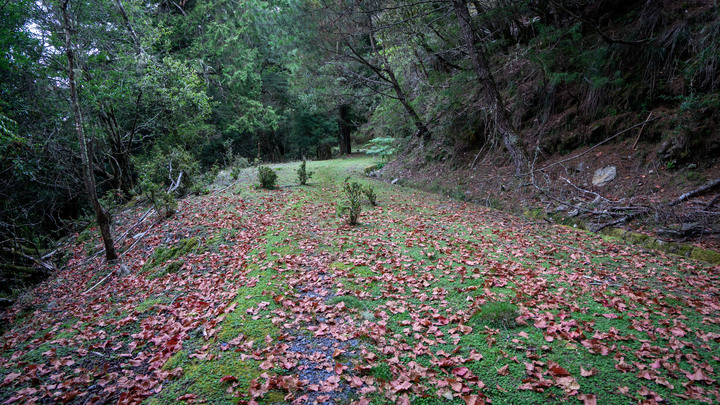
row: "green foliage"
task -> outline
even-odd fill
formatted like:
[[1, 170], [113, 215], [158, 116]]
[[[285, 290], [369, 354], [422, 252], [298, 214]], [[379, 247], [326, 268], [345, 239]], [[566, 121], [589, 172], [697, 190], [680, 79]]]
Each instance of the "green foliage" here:
[[372, 139], [369, 143], [371, 147], [365, 152], [370, 155], [380, 156], [384, 160], [388, 161], [390, 157], [397, 152], [397, 149], [395, 139], [391, 137], [380, 137]]
[[199, 173], [199, 166], [192, 155], [187, 151], [177, 148], [166, 151], [156, 148], [152, 154], [144, 161], [138, 162], [140, 173], [140, 188], [142, 192], [151, 202], [162, 217], [168, 217], [173, 215], [177, 208], [176, 194], [182, 195], [191, 190], [196, 184]]
[[274, 170], [266, 166], [258, 166], [258, 179], [261, 187], [268, 190], [272, 190], [276, 188], [276, 183], [278, 177]]
[[375, 192], [373, 187], [369, 185], [367, 185], [362, 187], [362, 191], [368, 199], [372, 206], [377, 206], [377, 196]]
[[347, 200], [346, 203], [338, 206], [338, 215], [347, 217], [347, 221], [349, 225], [353, 226], [358, 224], [358, 219], [361, 212], [362, 205], [361, 202], [361, 196], [363, 192], [362, 186], [357, 181], [350, 182], [350, 177], [347, 177], [343, 184], [343, 192]]
[[297, 177], [300, 185], [305, 185], [309, 179], [313, 176], [314, 172], [306, 170], [306, 162], [307, 161], [303, 160], [300, 166], [297, 170]]
[[336, 119], [332, 116], [321, 110], [317, 103], [316, 96], [311, 93], [298, 96], [298, 105], [293, 114], [292, 129], [290, 139], [296, 146], [302, 156], [315, 151], [317, 158], [326, 158], [330, 156], [324, 156], [319, 152], [324, 148], [330, 149], [333, 144], [337, 143], [337, 137], [338, 127]]

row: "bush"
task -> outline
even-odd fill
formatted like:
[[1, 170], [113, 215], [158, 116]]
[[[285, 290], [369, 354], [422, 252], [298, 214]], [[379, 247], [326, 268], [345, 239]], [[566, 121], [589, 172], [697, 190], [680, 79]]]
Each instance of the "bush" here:
[[344, 180], [343, 191], [347, 199], [347, 205], [340, 206], [338, 212], [342, 216], [347, 216], [348, 225], [357, 225], [359, 216], [361, 211], [361, 202], [362, 186], [356, 182], [349, 183], [350, 178], [349, 177]]
[[311, 178], [314, 173], [314, 172], [306, 170], [306, 162], [304, 159], [300, 166], [297, 170], [297, 177], [300, 185], [305, 185], [307, 181]]
[[[138, 164], [140, 171], [140, 180], [139, 185], [142, 192], [154, 206], [160, 216], [164, 218], [172, 216], [177, 210], [176, 194], [182, 195], [191, 190], [196, 186], [199, 179], [199, 164], [189, 152], [179, 148], [164, 149], [156, 148], [145, 161]], [[174, 183], [179, 180], [179, 184]]]
[[237, 180], [242, 170], [250, 166], [249, 162], [245, 157], [236, 156], [232, 164], [230, 175], [233, 180]]
[[158, 214], [162, 218], [168, 218], [175, 214], [178, 206], [176, 198], [172, 192], [168, 192], [162, 189], [155, 188], [151, 188], [145, 191], [146, 197], [150, 200]]
[[370, 155], [380, 156], [384, 160], [388, 160], [393, 154], [397, 152], [397, 148], [394, 146], [395, 142], [394, 138], [390, 137], [380, 137], [372, 139], [369, 143], [371, 147], [365, 152]]
[[377, 206], [377, 196], [375, 192], [374, 191], [373, 187], [368, 185], [362, 188], [363, 193], [365, 194], [369, 201], [373, 206]]
[[258, 166], [258, 178], [261, 187], [265, 189], [272, 190], [276, 188], [277, 177], [278, 177], [276, 173], [270, 168], [266, 166]]

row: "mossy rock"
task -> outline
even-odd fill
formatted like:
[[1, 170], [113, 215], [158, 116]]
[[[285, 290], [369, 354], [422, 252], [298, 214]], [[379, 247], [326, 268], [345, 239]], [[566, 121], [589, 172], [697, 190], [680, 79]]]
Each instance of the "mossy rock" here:
[[192, 238], [182, 239], [170, 247], [158, 247], [148, 261], [143, 267], [143, 271], [148, 271], [169, 261], [170, 260], [180, 257], [196, 249], [199, 245], [199, 240], [194, 237]]
[[368, 174], [374, 171], [382, 169], [384, 166], [383, 162], [366, 167], [364, 170], [364, 174]]
[[716, 265], [720, 264], [720, 252], [695, 247], [691, 245], [687, 244], [672, 242], [666, 242], [647, 235], [637, 233], [616, 228], [605, 228], [600, 232], [606, 235], [616, 238], [626, 243], [645, 247], [651, 249], [657, 250], [676, 255], [686, 257]]
[[532, 219], [543, 220], [550, 220], [550, 218], [547, 213], [543, 210], [538, 208], [539, 209], [530, 209], [526, 210], [523, 214], [526, 218]]
[[690, 257], [694, 259], [710, 263], [717, 265], [720, 265], [720, 252], [699, 248], [694, 248], [690, 253]]
[[168, 264], [163, 268], [154, 272], [147, 278], [151, 280], [163, 277], [163, 276], [176, 273], [181, 269], [185, 262], [183, 259], [178, 261], [173, 261]]

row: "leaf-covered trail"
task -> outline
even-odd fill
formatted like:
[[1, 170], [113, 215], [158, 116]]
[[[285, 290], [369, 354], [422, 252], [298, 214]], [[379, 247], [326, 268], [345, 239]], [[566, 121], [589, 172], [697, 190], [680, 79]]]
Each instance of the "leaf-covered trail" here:
[[[311, 163], [309, 168], [317, 172], [310, 186], [260, 192], [243, 183], [220, 194], [183, 200], [177, 215], [161, 223], [144, 223], [131, 233], [149, 232], [124, 258], [131, 275], [112, 279], [87, 295], [82, 293], [109, 272], [97, 259], [85, 259], [99, 241], [92, 239], [78, 246], [67, 269], [37, 290], [30, 304], [13, 308], [14, 323], [4, 336], [0, 368], [3, 402], [138, 403], [208, 402], [309, 403], [540, 403], [572, 400], [578, 403], [679, 402], [718, 403], [718, 371], [720, 364], [720, 306], [717, 268], [628, 246], [572, 229], [528, 221], [495, 211], [375, 182], [380, 207], [365, 206], [358, 227], [348, 227], [335, 215], [341, 180], [349, 173], [358, 179], [367, 159]], [[295, 165], [279, 166], [280, 185], [293, 183]], [[120, 221], [123, 226], [133, 225], [143, 212], [139, 209]], [[125, 249], [138, 241], [128, 236]]]

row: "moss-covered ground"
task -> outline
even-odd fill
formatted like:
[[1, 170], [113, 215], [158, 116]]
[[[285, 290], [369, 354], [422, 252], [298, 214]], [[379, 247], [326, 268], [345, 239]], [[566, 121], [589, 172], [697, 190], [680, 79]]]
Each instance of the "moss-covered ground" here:
[[[27, 307], [12, 309], [17, 320], [3, 337], [0, 374], [4, 383], [0, 400], [63, 402], [121, 401], [166, 404], [181, 402], [232, 403], [289, 403], [309, 395], [327, 395], [330, 402], [413, 403], [587, 403], [718, 403], [720, 312], [718, 269], [704, 263], [622, 243], [610, 237], [505, 214], [498, 211], [376, 181], [363, 173], [376, 162], [366, 157], [307, 163], [315, 174], [306, 186], [298, 186], [294, 175], [299, 163], [276, 165], [279, 189], [270, 191], [253, 188], [253, 169], [247, 169], [238, 183], [207, 196], [182, 199], [177, 215], [160, 222], [149, 222], [132, 233], [148, 232], [140, 243], [131, 238], [118, 244], [128, 250], [123, 260], [131, 275], [114, 278], [87, 294], [87, 287], [112, 270], [98, 258], [87, 258], [84, 245], [98, 242], [91, 237], [79, 244], [66, 270], [36, 290]], [[335, 212], [344, 199], [340, 186], [346, 176], [376, 190], [378, 207], [364, 201], [359, 225], [351, 227]], [[300, 338], [329, 345], [330, 361], [293, 349]], [[309, 367], [328, 373], [315, 383], [301, 380]], [[127, 226], [142, 214], [142, 209], [125, 213]]]

